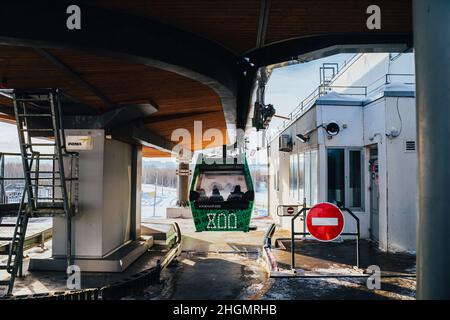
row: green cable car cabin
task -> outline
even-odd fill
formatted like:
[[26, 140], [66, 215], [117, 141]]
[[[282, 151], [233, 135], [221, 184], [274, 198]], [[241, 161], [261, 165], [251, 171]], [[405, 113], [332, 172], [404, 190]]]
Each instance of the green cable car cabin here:
[[195, 225], [197, 232], [206, 231], [241, 231], [248, 232], [253, 208], [254, 198], [254, 189], [248, 165], [245, 156], [243, 155], [232, 158], [205, 158], [200, 154], [194, 170], [189, 196], [190, 204]]

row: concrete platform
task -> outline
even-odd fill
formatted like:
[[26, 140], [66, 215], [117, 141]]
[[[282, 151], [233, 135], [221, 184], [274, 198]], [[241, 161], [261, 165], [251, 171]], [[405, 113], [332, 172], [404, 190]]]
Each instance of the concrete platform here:
[[[182, 250], [185, 252], [210, 253], [243, 253], [247, 252], [260, 253], [261, 251], [264, 235], [269, 225], [273, 222], [272, 219], [267, 217], [267, 218], [252, 219], [252, 225], [256, 225], [257, 229], [249, 232], [224, 232], [220, 231], [208, 232], [196, 232], [193, 219], [144, 219], [142, 223], [145, 226], [152, 226], [152, 224], [168, 223], [177, 222], [180, 227], [182, 235]], [[155, 243], [157, 242], [155, 238]]]
[[188, 207], [168, 207], [166, 210], [166, 218], [169, 219], [192, 219], [192, 212], [190, 208]]
[[[153, 244], [153, 237], [149, 236], [139, 240], [133, 241], [126, 244], [117, 250], [106, 256], [98, 259], [92, 258], [75, 258], [73, 262], [74, 265], [78, 265], [82, 271], [89, 272], [123, 272], [136, 260], [150, 248]], [[34, 258], [30, 259], [28, 270], [32, 271], [65, 271], [67, 267], [67, 261], [65, 257], [52, 257], [48, 258]]]
[[176, 233], [174, 229], [171, 224], [160, 222], [161, 223], [154, 222], [156, 223], [146, 223], [142, 224], [141, 231], [143, 235], [151, 237], [153, 239], [153, 243], [157, 245], [169, 245], [175, 241], [176, 237]]
[[[142, 271], [150, 269], [158, 264], [165, 265], [165, 263], [170, 261], [180, 254], [180, 247], [179, 246], [162, 246], [154, 247], [150, 250], [146, 250], [122, 272], [88, 272], [82, 268], [81, 279], [81, 288], [100, 288], [104, 286], [131, 278]], [[25, 251], [24, 268], [24, 276], [17, 278], [13, 294], [16, 295], [24, 295], [44, 293], [55, 291], [63, 291], [67, 290], [67, 276], [65, 272], [57, 271], [35, 271], [29, 269], [30, 260], [47, 259], [51, 259], [52, 241], [46, 241], [44, 250], [38, 247]], [[109, 257], [114, 260], [118, 256], [124, 254], [118, 250]], [[127, 251], [132, 254], [134, 245], [130, 245], [127, 249], [122, 250]], [[7, 276], [7, 274], [0, 273], [0, 280]], [[149, 237], [145, 242], [151, 241]], [[139, 245], [140, 249], [145, 246]]]

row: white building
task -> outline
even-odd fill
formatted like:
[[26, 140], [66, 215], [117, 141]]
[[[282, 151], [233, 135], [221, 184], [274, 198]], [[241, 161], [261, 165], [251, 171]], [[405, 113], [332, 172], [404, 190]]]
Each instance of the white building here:
[[[413, 53], [403, 54], [372, 53], [357, 55], [336, 74], [336, 68], [329, 65], [323, 67], [325, 84], [318, 88], [317, 92], [295, 112], [296, 116], [290, 121], [286, 121], [283, 129], [270, 140], [269, 149], [271, 180], [269, 184], [269, 211], [275, 213], [278, 205], [303, 204], [305, 199], [307, 207], [320, 202], [340, 201], [360, 218], [361, 236], [378, 242], [381, 249], [389, 251], [415, 251], [416, 239], [416, 179], [417, 173], [414, 61]], [[290, 229], [291, 217], [279, 217], [273, 214], [277, 223]], [[339, 125], [339, 132], [335, 135], [327, 134], [326, 127], [330, 122]], [[346, 219], [346, 231], [354, 231], [355, 226], [351, 219]], [[331, 81], [326, 73], [331, 71], [333, 76]]]

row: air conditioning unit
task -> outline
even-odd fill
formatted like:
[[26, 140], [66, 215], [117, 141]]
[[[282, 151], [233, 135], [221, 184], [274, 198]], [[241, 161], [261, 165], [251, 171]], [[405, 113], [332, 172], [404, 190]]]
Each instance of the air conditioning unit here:
[[284, 134], [279, 136], [279, 151], [290, 152], [292, 151], [292, 145], [293, 147], [292, 141], [292, 137], [288, 134]]

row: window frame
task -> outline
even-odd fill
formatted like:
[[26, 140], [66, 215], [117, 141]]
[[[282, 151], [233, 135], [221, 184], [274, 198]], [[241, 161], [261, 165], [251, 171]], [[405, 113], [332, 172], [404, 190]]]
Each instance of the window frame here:
[[349, 206], [348, 208], [353, 211], [364, 212], [365, 210], [365, 188], [364, 155], [364, 147], [336, 147], [326, 147], [326, 151], [325, 153], [326, 157], [325, 161], [326, 171], [326, 193], [327, 197], [326, 201], [328, 201], [328, 174], [329, 170], [328, 165], [328, 149], [339, 149], [344, 150], [344, 194], [345, 192], [344, 201], [345, 201], [344, 205], [346, 206], [349, 204], [350, 196], [350, 151], [359, 151], [360, 153], [361, 182], [361, 206], [359, 207]]

